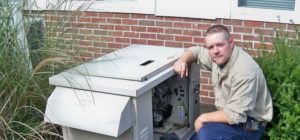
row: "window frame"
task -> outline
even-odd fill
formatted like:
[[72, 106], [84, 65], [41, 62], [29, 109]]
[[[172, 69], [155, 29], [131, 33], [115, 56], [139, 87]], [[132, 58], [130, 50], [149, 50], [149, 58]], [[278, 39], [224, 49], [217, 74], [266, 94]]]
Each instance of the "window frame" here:
[[264, 9], [260, 8], [240, 7], [238, 5], [238, 1], [240, 0], [232, 0], [231, 11], [231, 19], [250, 20], [257, 21], [274, 22], [287, 23], [291, 23], [291, 19], [294, 23], [299, 24], [300, 22], [300, 16], [296, 16], [300, 14], [300, 0], [295, 0], [295, 7], [293, 11], [287, 10]]
[[[146, 0], [126, 1], [100, 1], [92, 0], [88, 1], [70, 0], [70, 2], [66, 2], [65, 4], [61, 6], [63, 8], [57, 9], [54, 10], [72, 10], [70, 11], [78, 10], [80, 7], [80, 10], [84, 11], [103, 12], [109, 12], [130, 13], [150, 14], [154, 14], [155, 10], [155, 1], [157, 0]], [[61, 0], [38, 0], [36, 6], [32, 7], [32, 9], [37, 10], [51, 10], [51, 8], [47, 7], [47, 4], [51, 3], [51, 5], [56, 5]]]

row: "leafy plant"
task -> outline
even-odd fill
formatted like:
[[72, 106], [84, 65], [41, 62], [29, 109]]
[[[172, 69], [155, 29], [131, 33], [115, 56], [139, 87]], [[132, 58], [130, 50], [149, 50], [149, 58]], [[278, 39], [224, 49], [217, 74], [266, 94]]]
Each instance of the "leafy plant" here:
[[[71, 16], [58, 16], [60, 19], [53, 22], [55, 24], [44, 24], [41, 19], [43, 18], [42, 12], [34, 12], [23, 8], [29, 5], [28, 1], [16, 2], [11, 2], [8, 0], [2, 0], [0, 3], [0, 59], [0, 140], [27, 139], [52, 139], [61, 137], [60, 136], [55, 125], [49, 124], [43, 122], [44, 116], [44, 111], [47, 99], [53, 88], [48, 82], [48, 78], [56, 73], [57, 73], [77, 63], [73, 59], [76, 53], [66, 53], [69, 48], [72, 48], [72, 42], [65, 42], [63, 45], [61, 38], [70, 30], [66, 30], [61, 34], [54, 36], [57, 28], [63, 28], [67, 22], [62, 22]], [[56, 9], [52, 5], [51, 9]]]
[[276, 35], [273, 39], [273, 51], [268, 51], [263, 48], [262, 51], [262, 56], [257, 57], [256, 60], [262, 69], [266, 78], [268, 86], [273, 98], [274, 114], [272, 122], [268, 124], [268, 127], [264, 139], [287, 139], [296, 140], [300, 139], [300, 37], [299, 39], [300, 33], [295, 25], [295, 37], [290, 37], [282, 28], [278, 29], [275, 29]]

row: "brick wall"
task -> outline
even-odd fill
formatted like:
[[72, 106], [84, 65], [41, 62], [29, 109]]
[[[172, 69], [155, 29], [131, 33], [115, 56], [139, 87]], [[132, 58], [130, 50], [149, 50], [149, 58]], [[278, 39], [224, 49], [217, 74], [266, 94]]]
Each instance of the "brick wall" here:
[[[49, 11], [44, 13], [44, 18], [47, 24], [59, 21], [61, 15], [68, 16], [70, 17], [63, 22], [70, 23], [65, 25], [64, 29], [57, 30], [56, 35], [57, 35], [69, 28], [69, 32], [66, 32], [64, 36], [64, 40], [71, 40], [73, 43], [73, 49], [81, 50], [79, 60], [90, 60], [116, 50], [130, 45], [131, 44], [142, 44], [166, 46], [184, 48], [197, 45], [201, 46], [205, 45], [204, 40], [204, 34], [207, 28], [214, 24], [221, 24], [226, 26], [232, 34], [236, 45], [245, 47], [251, 55], [257, 55], [261, 39], [270, 51], [272, 48], [271, 41], [271, 37], [275, 35], [274, 28], [280, 27], [277, 23], [237, 20], [219, 19], [213, 20], [189, 18], [168, 17], [151, 15], [139, 14], [110, 13], [88, 12], [76, 12], [74, 13]], [[214, 95], [211, 78], [211, 73], [208, 71], [201, 70], [201, 84], [200, 97], [202, 102], [212, 104], [214, 101]], [[281, 24], [283, 30], [293, 36], [293, 25], [289, 24]]]

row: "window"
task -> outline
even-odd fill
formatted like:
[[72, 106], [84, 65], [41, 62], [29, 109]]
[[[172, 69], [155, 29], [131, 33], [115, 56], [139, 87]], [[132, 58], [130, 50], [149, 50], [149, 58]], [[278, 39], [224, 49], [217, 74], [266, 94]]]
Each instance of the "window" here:
[[[84, 7], [85, 8], [81, 8], [86, 11], [105, 12], [110, 12], [129, 13], [133, 13], [150, 14], [154, 14], [155, 10], [155, 0], [68, 0], [68, 2], [65, 2], [63, 6], [60, 6], [66, 8], [66, 7], [71, 9], [61, 9], [64, 10], [77, 10], [79, 6], [80, 7]], [[40, 7], [36, 9], [38, 9], [42, 10], [49, 9], [49, 5], [57, 5], [57, 0], [38, 0], [37, 3], [37, 7]]]
[[277, 22], [285, 23], [289, 23], [292, 21], [297, 24], [299, 24], [300, 22], [300, 0], [232, 0], [231, 11], [231, 19], [251, 20], [256, 21]]
[[248, 7], [257, 8], [272, 9], [285, 10], [289, 10], [293, 11], [295, 7], [295, 0], [239, 0], [238, 2], [238, 6], [241, 7]]

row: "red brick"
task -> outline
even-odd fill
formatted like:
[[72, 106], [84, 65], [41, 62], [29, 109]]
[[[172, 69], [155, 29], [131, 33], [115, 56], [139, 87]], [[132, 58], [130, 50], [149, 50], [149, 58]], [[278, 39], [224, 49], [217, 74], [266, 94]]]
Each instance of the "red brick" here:
[[92, 53], [84, 52], [83, 52], [79, 54], [81, 55], [79, 56], [86, 57], [93, 57]]
[[235, 40], [241, 40], [241, 34], [231, 34], [231, 37]]
[[101, 53], [101, 48], [92, 47], [88, 47], [87, 50], [93, 52]]
[[139, 33], [131, 32], [124, 32], [124, 37], [138, 38], [139, 38]]
[[201, 35], [201, 31], [189, 30], [184, 30], [183, 33], [183, 35], [198, 36], [200, 37]]
[[110, 36], [123, 36], [123, 32], [121, 31], [109, 31], [108, 34]]
[[77, 28], [81, 27], [84, 27], [84, 23], [71, 23], [71, 26], [74, 27], [79, 27]]
[[190, 23], [174, 23], [174, 27], [176, 28], [180, 28], [191, 29], [192, 28], [192, 24]]
[[174, 36], [172, 35], [165, 35], [157, 34], [157, 39], [162, 40], [173, 40]]
[[223, 24], [227, 25], [231, 25], [242, 26], [242, 23], [244, 23], [240, 20], [228, 19], [224, 19], [223, 22]]
[[85, 24], [85, 28], [96, 29], [100, 28], [99, 27], [99, 25], [97, 24]]
[[107, 23], [110, 24], [121, 24], [121, 19], [107, 19]]
[[163, 20], [166, 19], [162, 16], [148, 15], [147, 14], [147, 19], [159, 20]]
[[212, 104], [216, 101], [215, 100], [214, 98], [200, 97], [200, 102], [202, 102]]
[[272, 37], [264, 37], [263, 41], [266, 43], [272, 43]]
[[214, 92], [209, 92], [209, 96], [211, 97], [215, 97], [215, 96]]
[[286, 29], [287, 25], [288, 24], [282, 24], [276, 23], [266, 22], [266, 28], [279, 28]]
[[97, 17], [98, 16], [97, 12], [90, 12], [86, 11], [85, 13], [84, 11], [84, 16]]
[[202, 19], [190, 18], [183, 18], [183, 21], [186, 22], [195, 22], [200, 23], [204, 21]]
[[189, 43], [184, 43], [184, 48], [189, 48], [190, 47], [197, 46], [197, 44]]
[[264, 27], [264, 22], [256, 21], [244, 21], [244, 26], [249, 27]]
[[116, 42], [123, 43], [130, 43], [130, 39], [128, 38], [115, 38]]
[[145, 38], [152, 39], [156, 39], [156, 34], [142, 33], [140, 33], [140, 38]]
[[97, 16], [102, 17], [113, 17], [113, 13], [98, 13], [99, 15]]
[[194, 38], [193, 42], [198, 43], [205, 43], [205, 39], [203, 38], [198, 37], [194, 37]]
[[207, 30], [211, 25], [212, 24], [193, 24], [193, 28], [192, 26], [193, 29], [203, 30]]
[[144, 32], [146, 32], [146, 27], [135, 26], [131, 26], [131, 31]]
[[244, 27], [233, 27], [233, 32], [238, 33], [252, 33], [252, 28]]
[[300, 29], [300, 25], [289, 24], [287, 25], [288, 27], [287, 26], [288, 30], [294, 30], [294, 32], [296, 27], [299, 31]]
[[164, 31], [164, 29], [163, 28], [151, 27], [147, 27], [147, 32], [152, 32], [159, 33], [163, 33]]
[[[264, 48], [264, 49], [268, 50], [272, 50], [273, 49], [273, 45], [271, 44], [264, 44]], [[255, 43], [254, 46], [255, 49], [262, 49], [263, 47], [263, 45], [260, 43]]]
[[87, 35], [86, 38], [86, 40], [99, 41], [100, 40], [99, 36], [91, 35]]
[[165, 29], [165, 33], [168, 34], [182, 34], [182, 30], [178, 29]]
[[133, 25], [137, 25], [137, 20], [127, 19], [122, 19], [122, 24]]
[[156, 21], [156, 26], [159, 27], [172, 27], [172, 22]]
[[252, 44], [254, 43], [248, 41], [246, 42], [235, 41], [235, 43], [234, 41], [235, 46], [244, 47], [248, 48], [252, 48]]
[[213, 90], [213, 86], [211, 85], [203, 85], [202, 83], [201, 88], [201, 89], [208, 90]]
[[67, 29], [66, 27], [66, 32], [64, 33], [76, 33], [76, 34], [80, 31], [76, 28], [69, 28]]
[[84, 46], [92, 46], [92, 42], [90, 41], [79, 41], [79, 45]]
[[88, 29], [80, 29], [79, 32], [81, 34], [92, 34], [92, 30]]
[[81, 18], [78, 18], [78, 22], [90, 22], [92, 20], [89, 18], [83, 17], [79, 17]]
[[128, 31], [130, 30], [130, 26], [116, 25], [115, 26], [115, 30], [119, 30]]
[[106, 53], [104, 54], [110, 53], [116, 51], [116, 49], [114, 48], [102, 48], [102, 53]]
[[109, 30], [114, 30], [114, 25], [108, 25], [110, 24], [105, 25], [107, 24], [103, 25], [101, 23], [100, 28], [100, 29]]
[[146, 15], [142, 14], [131, 14], [131, 18], [136, 19], [146, 19]]
[[183, 21], [183, 19], [178, 17], [165, 17], [165, 20], [168, 21]]
[[201, 77], [204, 77], [211, 78], [212, 75], [211, 72], [207, 72], [203, 71], [201, 73]]
[[104, 55], [105, 54], [98, 53], [94, 53], [94, 58], [98, 58]]
[[92, 18], [92, 21], [93, 23], [106, 22], [106, 19], [104, 18]]
[[115, 13], [114, 17], [121, 18], [129, 18], [129, 14], [125, 13], [124, 14], [122, 13]]
[[272, 29], [256, 29], [254, 30], [256, 34], [262, 35], [266, 35], [273, 36], [275, 35], [275, 31]]
[[208, 96], [209, 92], [208, 91], [204, 91], [202, 89], [199, 93], [201, 94], [199, 95]]
[[131, 39], [131, 44], [147, 44], [147, 41], [146, 40], [138, 39]]
[[176, 47], [182, 48], [183, 46], [184, 45], [180, 42], [166, 41], [165, 44], [165, 46]]
[[175, 41], [182, 41], [191, 42], [192, 41], [192, 37], [180, 36], [175, 36]]
[[154, 21], [142, 20], [140, 20], [139, 23], [139, 25], [152, 26], [154, 26]]
[[101, 42], [93, 42], [93, 46], [96, 47], [107, 47], [107, 43]]
[[260, 41], [260, 39], [259, 35], [255, 36], [251, 35], [245, 35], [244, 33], [243, 38], [243, 40], [246, 41]]
[[85, 38], [85, 36], [84, 35], [72, 34], [72, 39], [77, 39], [84, 40]]
[[108, 31], [104, 30], [94, 30], [94, 35], [108, 35]]
[[122, 48], [122, 44], [114, 43], [108, 43], [108, 47], [111, 48]]
[[100, 37], [101, 42], [102, 41], [109, 42], [113, 42], [114, 41], [114, 37], [109, 37], [104, 36]]
[[164, 41], [152, 40], [147, 40], [147, 44], [150, 45], [154, 45], [163, 46], [164, 45]]
[[209, 82], [208, 78], [200, 78], [200, 83], [207, 84], [208, 84], [208, 80]]

